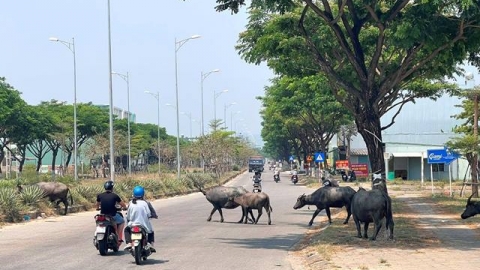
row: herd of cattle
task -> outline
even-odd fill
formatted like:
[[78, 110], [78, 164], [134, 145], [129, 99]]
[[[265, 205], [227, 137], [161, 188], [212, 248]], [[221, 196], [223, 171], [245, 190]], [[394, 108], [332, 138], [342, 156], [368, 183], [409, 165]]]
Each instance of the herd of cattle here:
[[[379, 179], [375, 179], [372, 186], [372, 190], [368, 191], [362, 188], [357, 191], [348, 186], [340, 187], [334, 181], [329, 181], [310, 195], [304, 195], [299, 196], [293, 208], [298, 209], [306, 205], [315, 205], [317, 208], [308, 224], [311, 226], [316, 216], [324, 209], [325, 209], [329, 222], [332, 223], [330, 208], [340, 208], [345, 207], [348, 214], [344, 224], [346, 224], [352, 214], [355, 222], [358, 233], [358, 237], [368, 238], [367, 232], [369, 224], [373, 222], [375, 226], [375, 230], [373, 235], [370, 239], [375, 240], [382, 226], [383, 219], [385, 218], [386, 229], [389, 229], [389, 238], [393, 240], [393, 233], [394, 225], [392, 212], [391, 199], [387, 192], [385, 180]], [[206, 221], [211, 221], [213, 215], [217, 210], [221, 217], [220, 222], [224, 221], [222, 209], [233, 209], [240, 206], [242, 209], [242, 216], [239, 222], [247, 223], [250, 214], [252, 222], [256, 224], [263, 213], [263, 208], [267, 213], [269, 226], [271, 222], [270, 214], [272, 209], [268, 195], [265, 192], [257, 193], [248, 192], [243, 186], [234, 187], [218, 186], [206, 191], [199, 186], [197, 186], [211, 204], [214, 207]], [[258, 217], [254, 218], [252, 211], [254, 209], [258, 210]], [[364, 231], [362, 236], [360, 224], [364, 223]]]
[[[304, 194], [299, 196], [293, 208], [298, 209], [308, 205], [313, 205], [317, 207], [308, 225], [311, 226], [316, 216], [325, 208], [329, 223], [332, 223], [330, 208], [340, 208], [345, 207], [347, 211], [347, 216], [343, 224], [347, 224], [352, 214], [359, 238], [368, 238], [367, 231], [370, 223], [374, 222], [374, 233], [370, 240], [375, 240], [381, 228], [384, 218], [386, 227], [389, 231], [389, 238], [393, 239], [394, 224], [392, 210], [392, 202], [386, 187], [386, 180], [377, 177], [372, 183], [372, 190], [366, 190], [361, 187], [356, 191], [348, 186], [340, 187], [336, 181], [326, 180], [321, 188], [308, 195]], [[265, 192], [257, 193], [248, 192], [243, 186], [233, 187], [219, 186], [206, 190], [197, 184], [196, 186], [213, 206], [207, 221], [211, 221], [213, 215], [217, 210], [221, 217], [220, 222], [224, 221], [222, 209], [234, 209], [240, 206], [242, 210], [242, 216], [238, 223], [251, 221], [256, 224], [263, 213], [264, 208], [268, 217], [268, 224], [271, 225], [271, 219], [270, 215], [273, 210], [269, 197]], [[65, 207], [66, 216], [70, 199], [70, 205], [74, 205], [70, 190], [65, 184], [56, 182], [41, 182], [34, 185], [43, 191], [43, 196], [56, 203], [57, 208], [61, 201]], [[474, 193], [467, 200], [466, 208], [460, 218], [465, 219], [480, 214], [480, 201], [475, 202], [471, 200]], [[25, 186], [17, 185], [18, 191], [23, 192]], [[258, 210], [258, 215], [255, 219], [252, 210]], [[364, 223], [364, 230], [362, 236], [360, 223]]]

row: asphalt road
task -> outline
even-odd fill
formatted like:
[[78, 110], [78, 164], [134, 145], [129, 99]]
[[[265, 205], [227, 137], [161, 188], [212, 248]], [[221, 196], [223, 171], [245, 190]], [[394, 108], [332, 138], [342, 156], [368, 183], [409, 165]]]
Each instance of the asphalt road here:
[[[293, 210], [293, 206], [298, 196], [311, 191], [302, 186], [294, 186], [289, 179], [289, 175], [285, 174], [281, 176], [281, 182], [275, 184], [272, 172], [267, 170], [262, 176], [263, 191], [269, 194], [273, 210], [272, 217], [272, 225], [267, 225], [267, 217], [265, 211], [257, 225], [237, 223], [241, 216], [241, 209], [223, 210], [225, 222], [221, 224], [218, 212], [214, 214], [211, 222], [206, 221], [212, 207], [202, 193], [198, 193], [159, 200], [152, 202], [159, 216], [159, 220], [152, 220], [155, 233], [157, 253], [149, 257], [141, 269], [263, 269], [293, 269], [287, 257], [289, 249], [298, 241], [308, 229], [307, 225], [313, 211], [308, 209]], [[95, 211], [90, 211], [8, 226], [0, 229], [0, 269], [130, 269], [135, 266], [134, 258], [128, 253], [121, 251], [101, 257], [92, 243], [95, 226], [93, 218]], [[252, 189], [251, 173], [244, 173], [226, 185], [233, 186], [241, 185], [250, 190]]]

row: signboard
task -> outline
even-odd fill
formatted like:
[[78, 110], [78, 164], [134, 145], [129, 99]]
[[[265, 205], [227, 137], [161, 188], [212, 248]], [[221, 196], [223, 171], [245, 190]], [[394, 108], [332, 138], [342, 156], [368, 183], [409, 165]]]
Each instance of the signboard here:
[[290, 156], [289, 159], [290, 162], [294, 160], [294, 157], [292, 156]]
[[348, 170], [349, 168], [349, 164], [348, 160], [337, 160], [335, 163], [336, 166], [335, 166], [337, 170], [341, 169], [344, 170]]
[[445, 148], [443, 149], [431, 149], [427, 150], [427, 156], [428, 164], [433, 164], [442, 163], [449, 164], [459, 158], [459, 154], [456, 153]]
[[323, 152], [316, 152], [314, 155], [314, 161], [317, 162], [324, 162], [325, 160], [325, 156]]
[[352, 169], [355, 173], [357, 177], [368, 177], [369, 172], [368, 169], [368, 165], [366, 164], [351, 164], [351, 171]]

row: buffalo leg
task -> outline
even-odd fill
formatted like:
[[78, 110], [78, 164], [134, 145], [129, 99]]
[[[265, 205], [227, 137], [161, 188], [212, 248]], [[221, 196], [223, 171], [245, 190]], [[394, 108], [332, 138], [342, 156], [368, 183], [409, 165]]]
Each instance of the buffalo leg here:
[[346, 210], [347, 208], [347, 216], [344, 222], [343, 223], [343, 224], [347, 224], [351, 215], [351, 209], [347, 204]]
[[317, 208], [312, 217], [308, 225], [311, 226], [312, 226], [313, 222], [313, 221], [318, 214], [319, 214], [322, 209]]
[[223, 224], [224, 220], [223, 213], [221, 208], [218, 208], [218, 212], [219, 212], [221, 217], [220, 222], [222, 222]]
[[68, 209], [68, 205], [69, 205], [68, 203], [68, 199], [66, 198], [63, 200], [62, 201], [65, 207], [65, 210], [64, 215], [67, 215]]
[[[242, 210], [242, 214], [241, 219], [236, 223], [243, 223], [245, 215], [245, 209], [242, 207], [241, 206]], [[248, 218], [248, 215], [247, 216]]]
[[261, 207], [259, 208], [258, 209], [258, 214], [257, 218], [254, 223], [255, 224], [257, 224], [259, 220], [260, 217], [263, 213], [262, 209], [264, 208]]
[[328, 207], [325, 208], [325, 209], [329, 222], [330, 225], [332, 223], [331, 216], [330, 208]]
[[[252, 209], [248, 208], [248, 213], [251, 213], [250, 214], [252, 223], [256, 222], [255, 221], [255, 217], [254, 217]], [[247, 218], [248, 216], [248, 215], [247, 213]]]
[[364, 225], [364, 233], [363, 237], [366, 238], [368, 238], [368, 234], [367, 233], [369, 225], [369, 222], [365, 222]]
[[361, 231], [361, 225], [359, 220], [354, 216], [354, 221], [356, 226], [357, 232], [357, 236], [358, 238], [362, 238]]
[[218, 208], [214, 207], [211, 212], [210, 215], [207, 219], [207, 221], [211, 221], [213, 215], [216, 211], [217, 209]]
[[374, 241], [375, 239], [376, 241], [376, 238], [382, 226], [382, 220], [380, 219], [378, 219], [374, 221], [375, 229], [373, 236], [370, 240]]
[[270, 207], [269, 205], [265, 207], [267, 213], [268, 219], [268, 225], [271, 225], [271, 219], [270, 212], [271, 214]]

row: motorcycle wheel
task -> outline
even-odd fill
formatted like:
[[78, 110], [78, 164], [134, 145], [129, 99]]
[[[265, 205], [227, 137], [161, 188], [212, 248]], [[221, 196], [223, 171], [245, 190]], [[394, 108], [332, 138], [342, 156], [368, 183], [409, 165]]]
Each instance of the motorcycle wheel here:
[[134, 251], [135, 263], [138, 265], [142, 264], [141, 263], [141, 259], [142, 247], [139, 245], [134, 247]]
[[98, 241], [98, 248], [100, 255], [104, 256], [106, 255], [108, 250], [108, 245], [107, 240], [104, 236], [104, 239]]

